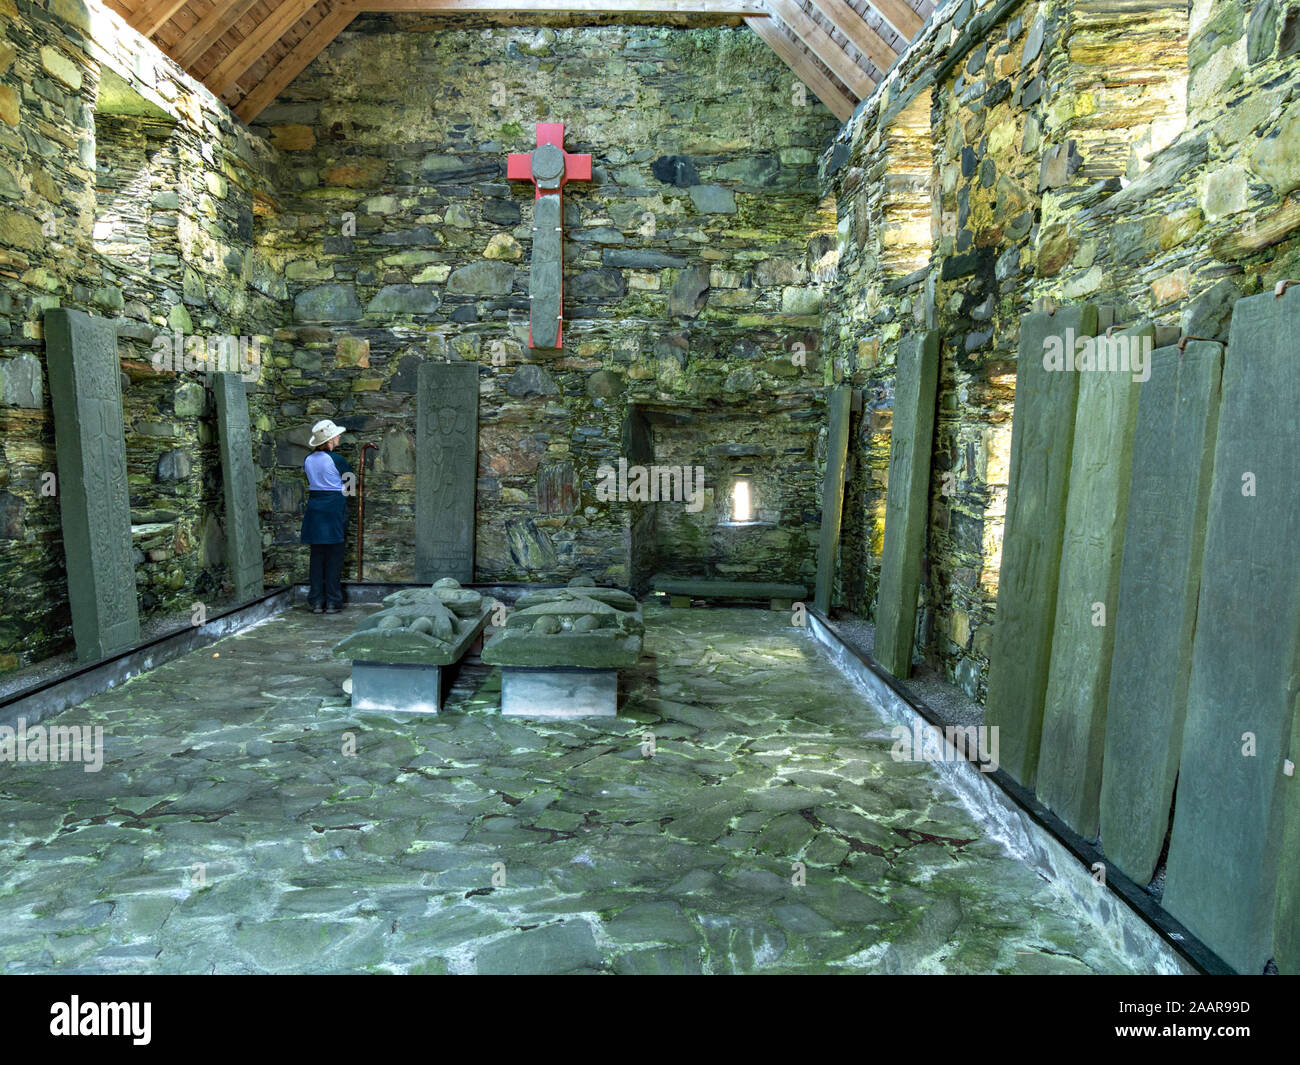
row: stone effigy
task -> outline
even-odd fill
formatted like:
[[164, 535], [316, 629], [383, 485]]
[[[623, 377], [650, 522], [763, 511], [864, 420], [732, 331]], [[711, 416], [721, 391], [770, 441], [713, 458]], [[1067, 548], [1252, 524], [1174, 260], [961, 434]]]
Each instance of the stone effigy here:
[[473, 581], [477, 463], [478, 366], [470, 362], [443, 363], [425, 362], [419, 366], [417, 388], [417, 442], [415, 540], [415, 579], [429, 583], [446, 576], [467, 583]]
[[910, 674], [916, 623], [916, 609], [929, 508], [929, 489], [940, 345], [939, 332], [933, 330], [910, 338], [900, 346], [890, 444], [890, 469], [873, 656], [896, 677], [904, 679]]
[[1043, 359], [1050, 342], [1072, 349], [1074, 340], [1095, 335], [1098, 311], [1091, 305], [1061, 308], [1053, 315], [1038, 312], [1021, 318], [1008, 494], [995, 622], [990, 650], [986, 712], [987, 725], [999, 727], [1002, 767], [1021, 784], [1032, 787], [1037, 769], [1045, 697], [1048, 679], [1079, 382], [1078, 372], [1050, 372]]
[[[1097, 837], [1106, 715], [1123, 542], [1127, 513], [1133, 442], [1139, 396], [1139, 380], [1127, 368], [1080, 371], [1079, 386], [1050, 663], [1037, 775], [1037, 793], [1043, 802], [1086, 839]], [[1127, 354], [1134, 349], [1150, 353], [1154, 345], [1154, 326], [1147, 324], [1096, 339], [1097, 348]]]
[[617, 668], [634, 666], [641, 655], [644, 628], [640, 606], [632, 595], [619, 589], [599, 588], [587, 578], [576, 578], [564, 589], [536, 589], [521, 596], [501, 629], [484, 645], [483, 662], [502, 667], [502, 713], [509, 715], [559, 717], [611, 716], [617, 713]]
[[58, 491], [75, 643], [80, 661], [93, 661], [133, 646], [140, 638], [133, 552], [116, 324], [75, 310], [59, 308], [46, 311], [47, 365], [53, 410], [59, 484]]
[[1168, 910], [1240, 972], [1258, 974], [1274, 950], [1274, 939], [1293, 944], [1296, 930], [1274, 929], [1275, 889], [1295, 890], [1297, 858], [1282, 852], [1284, 796], [1297, 779], [1284, 773], [1296, 708], [1297, 664], [1300, 657], [1300, 495], [1295, 488], [1300, 481], [1300, 364], [1294, 354], [1300, 332], [1300, 288], [1292, 288], [1279, 298], [1269, 292], [1236, 302], [1222, 378], [1220, 415], [1210, 493], [1180, 766], [1163, 901]]
[[1150, 379], [1141, 386], [1115, 629], [1115, 648], [1111, 666], [1100, 804], [1100, 834], [1107, 858], [1139, 885], [1151, 881], [1166, 836], [1180, 755], [1210, 477], [1218, 415], [1223, 346], [1217, 343], [1191, 342], [1183, 352], [1176, 345], [1153, 352]]
[[352, 659], [352, 704], [355, 709], [434, 713], [439, 712], [450, 676], [449, 667], [456, 665], [484, 630], [494, 604], [475, 591], [463, 588], [452, 578], [443, 578], [427, 589], [406, 589], [385, 597], [386, 608], [366, 616], [355, 631], [334, 646], [333, 656]]
[[213, 376], [224, 484], [225, 522], [228, 561], [236, 599], [243, 600], [262, 594], [264, 587], [262, 536], [258, 512], [256, 486], [245, 383], [241, 375], [234, 373], [218, 373]]

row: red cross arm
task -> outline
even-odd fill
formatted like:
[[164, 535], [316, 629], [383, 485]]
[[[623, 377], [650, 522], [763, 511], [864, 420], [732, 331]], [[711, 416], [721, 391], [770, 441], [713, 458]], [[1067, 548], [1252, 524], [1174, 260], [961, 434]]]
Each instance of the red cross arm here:
[[531, 167], [531, 155], [527, 153], [508, 153], [507, 174], [508, 179], [525, 180], [532, 180]]

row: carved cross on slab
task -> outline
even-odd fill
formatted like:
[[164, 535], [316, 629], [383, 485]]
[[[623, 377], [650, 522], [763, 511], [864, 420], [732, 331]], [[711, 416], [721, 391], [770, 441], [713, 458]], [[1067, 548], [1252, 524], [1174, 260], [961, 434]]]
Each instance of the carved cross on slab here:
[[530, 285], [531, 308], [529, 342], [530, 348], [559, 348], [562, 344], [562, 188], [569, 180], [590, 180], [592, 175], [592, 157], [588, 154], [571, 154], [563, 150], [564, 125], [560, 123], [538, 123], [536, 129], [537, 148], [532, 153], [512, 153], [508, 155], [507, 176], [511, 179], [533, 181], [536, 190], [534, 215]]

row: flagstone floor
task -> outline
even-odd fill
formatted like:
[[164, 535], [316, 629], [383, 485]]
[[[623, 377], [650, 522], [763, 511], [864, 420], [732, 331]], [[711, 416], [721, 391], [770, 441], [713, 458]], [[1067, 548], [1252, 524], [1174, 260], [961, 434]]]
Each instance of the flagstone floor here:
[[0, 764], [0, 972], [842, 972], [1129, 972], [1134, 967], [1065, 896], [980, 831], [928, 765], [892, 761], [889, 728], [806, 634], [757, 609], [672, 611], [650, 606], [645, 663], [624, 677], [626, 704], [617, 721], [533, 723], [498, 716], [499, 674], [480, 666], [463, 671], [450, 712], [437, 717], [398, 718], [352, 712], [340, 687], [349, 667], [328, 654], [364, 607], [325, 619], [295, 609], [61, 713], [57, 723], [105, 726], [106, 762], [97, 774], [72, 764]]

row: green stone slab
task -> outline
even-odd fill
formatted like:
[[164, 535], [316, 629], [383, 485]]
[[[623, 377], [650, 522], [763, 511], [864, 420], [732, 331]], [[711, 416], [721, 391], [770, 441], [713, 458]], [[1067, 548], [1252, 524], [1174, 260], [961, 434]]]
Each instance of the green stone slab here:
[[1049, 371], [1044, 365], [1045, 342], [1073, 330], [1076, 338], [1095, 334], [1098, 311], [1091, 305], [1061, 308], [1055, 314], [1037, 313], [1023, 317], [1021, 324], [1008, 493], [995, 624], [991, 642], [986, 710], [987, 725], [999, 728], [1002, 767], [1021, 784], [1032, 786], [1036, 772], [1050, 657], [1079, 381], [1077, 373]]
[[841, 528], [851, 404], [851, 389], [845, 385], [831, 390], [828, 402], [828, 418], [827, 455], [822, 494], [822, 514], [814, 604], [823, 614], [829, 610], [834, 583], [837, 553]]
[[[1300, 975], [1300, 769], [1295, 769], [1291, 776], [1283, 776], [1284, 828], [1275, 896], [1274, 957], [1280, 973], [1284, 975]], [[1297, 708], [1291, 727], [1289, 759], [1293, 766], [1300, 766], [1300, 707]]]
[[466, 584], [473, 581], [477, 467], [478, 365], [466, 362], [445, 363], [425, 362], [420, 365], [418, 377], [415, 560], [416, 581], [429, 583], [448, 576]]
[[[1168, 910], [1240, 972], [1259, 973], [1272, 952], [1274, 907], [1283, 825], [1283, 759], [1288, 750], [1300, 655], [1300, 370], [1295, 348], [1300, 332], [1300, 289], [1292, 288], [1280, 300], [1269, 293], [1237, 301], [1223, 371], [1221, 414], [1216, 442], [1179, 777], [1163, 902]], [[1243, 756], [1243, 734], [1254, 736], [1255, 756]], [[1245, 473], [1255, 475], [1255, 496], [1243, 495]]]
[[899, 346], [890, 443], [890, 460], [883, 550], [876, 612], [874, 658], [896, 677], [905, 678], [910, 674], [916, 621], [916, 609], [929, 508], [929, 489], [940, 345], [939, 332], [931, 331], [908, 338]]
[[651, 590], [673, 596], [702, 598], [765, 599], [780, 598], [801, 599], [807, 594], [805, 586], [792, 583], [712, 580], [671, 577], [663, 574], [658, 574], [651, 578]]
[[485, 645], [481, 656], [483, 662], [490, 665], [524, 667], [566, 667], [596, 669], [610, 669], [634, 666], [640, 658], [642, 647], [642, 635], [625, 635], [614, 630], [601, 632], [542, 634], [520, 629], [499, 630]]
[[[1041, 800], [1082, 836], [1092, 839], [1098, 835], [1099, 799], [1109, 685], [1131, 469], [1140, 386], [1129, 366], [1148, 364], [1154, 347], [1154, 326], [1149, 324], [1096, 339], [1099, 368], [1080, 370], [1075, 425], [1050, 661], [1037, 776], [1037, 792]], [[1130, 362], [1130, 349], [1137, 344], [1137, 361]]]
[[220, 373], [213, 375], [224, 486], [226, 542], [229, 566], [236, 597], [242, 600], [261, 595], [264, 589], [262, 534], [259, 518], [245, 382], [239, 374]]
[[61, 307], [46, 312], [44, 320], [58, 471], [58, 490], [74, 638], [79, 660], [93, 661], [133, 646], [140, 640], [132, 541], [117, 336], [115, 323]]
[[547, 349], [557, 347], [561, 313], [562, 265], [561, 200], [560, 194], [541, 195], [535, 200], [530, 286], [531, 314], [530, 319], [532, 347]]
[[1154, 351], [1150, 379], [1142, 384], [1136, 426], [1110, 680], [1100, 802], [1100, 839], [1107, 858], [1139, 885], [1150, 882], [1166, 837], [1181, 747], [1208, 496], [1218, 418], [1223, 349], [1220, 344], [1193, 342], [1182, 352], [1175, 346]]

